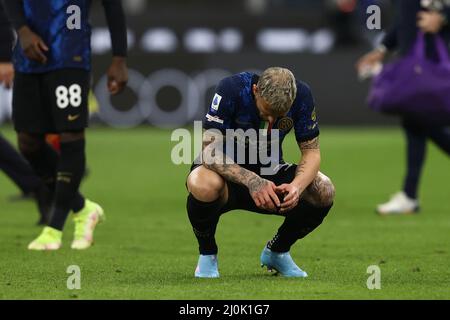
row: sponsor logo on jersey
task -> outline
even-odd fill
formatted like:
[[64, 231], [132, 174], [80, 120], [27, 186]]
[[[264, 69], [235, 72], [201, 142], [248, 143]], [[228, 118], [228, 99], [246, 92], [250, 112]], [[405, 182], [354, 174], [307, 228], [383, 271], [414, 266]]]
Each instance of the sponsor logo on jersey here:
[[219, 107], [222, 97], [221, 95], [220, 97], [220, 95], [216, 93], [214, 97], [211, 105], [211, 109], [217, 111], [218, 111]]
[[216, 122], [220, 124], [223, 124], [224, 122], [223, 120], [216, 116], [213, 116], [209, 114], [206, 114], [206, 117], [209, 122]]

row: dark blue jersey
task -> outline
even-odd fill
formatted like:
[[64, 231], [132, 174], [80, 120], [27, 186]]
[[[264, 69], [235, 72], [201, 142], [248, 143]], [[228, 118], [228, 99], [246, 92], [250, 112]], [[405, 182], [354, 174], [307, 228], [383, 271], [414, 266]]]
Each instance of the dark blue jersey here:
[[47, 63], [43, 65], [38, 62], [29, 60], [24, 54], [20, 45], [16, 45], [13, 58], [15, 69], [20, 72], [25, 73], [42, 73], [54, 70], [66, 68], [74, 68], [90, 70], [91, 66], [91, 49], [90, 45], [91, 29], [88, 19], [91, 0], [23, 0], [24, 11], [27, 24], [32, 30], [40, 36], [49, 48], [49, 52], [45, 53], [48, 59]]
[[[268, 127], [267, 123], [260, 118], [258, 109], [256, 105], [252, 89], [253, 84], [257, 84], [259, 76], [250, 72], [245, 72], [223, 79], [219, 84], [208, 112], [205, 117], [203, 124], [204, 129], [218, 129], [225, 135], [227, 129], [242, 129], [245, 131], [251, 129], [260, 132], [259, 129]], [[316, 117], [314, 100], [310, 88], [303, 82], [297, 80], [297, 95], [292, 106], [286, 116], [277, 119], [268, 132], [268, 136], [271, 137], [270, 130], [278, 129], [279, 138], [276, 142], [278, 145], [279, 153], [275, 155], [282, 164], [283, 162], [282, 143], [287, 134], [293, 129], [295, 133], [296, 141], [301, 142], [313, 139], [319, 135], [319, 129]], [[244, 164], [243, 167], [256, 167]], [[234, 155], [227, 154], [234, 157], [234, 161], [238, 161]]]

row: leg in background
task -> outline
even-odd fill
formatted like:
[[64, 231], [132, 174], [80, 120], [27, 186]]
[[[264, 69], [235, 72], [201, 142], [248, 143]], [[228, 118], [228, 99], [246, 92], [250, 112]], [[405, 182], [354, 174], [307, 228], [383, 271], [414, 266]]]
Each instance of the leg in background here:
[[41, 180], [33, 171], [29, 164], [7, 140], [0, 135], [0, 169], [4, 171], [7, 176], [19, 187], [23, 194], [35, 193], [42, 184]]
[[411, 124], [405, 124], [404, 126], [407, 143], [407, 171], [406, 176], [404, 181], [403, 190], [407, 196], [411, 199], [418, 199], [418, 193], [417, 193], [423, 166], [424, 164], [426, 153], [426, 141], [427, 137], [425, 132], [419, 127], [415, 126]]
[[450, 156], [450, 127], [441, 127], [437, 128], [434, 128], [430, 130], [428, 134], [431, 140], [448, 155]]

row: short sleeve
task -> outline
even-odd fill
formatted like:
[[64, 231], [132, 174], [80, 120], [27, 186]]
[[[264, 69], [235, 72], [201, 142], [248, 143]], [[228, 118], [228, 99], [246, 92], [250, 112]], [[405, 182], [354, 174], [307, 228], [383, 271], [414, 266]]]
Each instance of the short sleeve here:
[[296, 139], [298, 142], [302, 142], [310, 140], [315, 138], [320, 135], [316, 112], [314, 99], [310, 89], [307, 85], [303, 83], [299, 83], [298, 88], [299, 92], [293, 106], [294, 110], [294, 126]]
[[216, 89], [215, 93], [208, 111], [203, 121], [203, 125], [204, 129], [217, 129], [225, 133], [225, 129], [231, 129], [236, 101], [232, 83], [228, 77], [220, 82]]

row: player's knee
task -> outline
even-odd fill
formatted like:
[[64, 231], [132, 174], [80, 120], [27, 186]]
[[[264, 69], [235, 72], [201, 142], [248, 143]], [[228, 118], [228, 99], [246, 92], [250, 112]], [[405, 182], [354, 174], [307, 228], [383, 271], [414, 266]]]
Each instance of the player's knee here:
[[325, 175], [320, 173], [322, 181], [321, 185], [322, 185], [319, 195], [320, 204], [323, 206], [329, 206], [333, 204], [335, 197], [335, 187], [330, 178]]
[[32, 155], [37, 153], [42, 147], [45, 142], [44, 139], [43, 135], [33, 134], [23, 133], [19, 133], [18, 136], [18, 146], [21, 153], [26, 157], [32, 156]]
[[84, 131], [75, 131], [73, 132], [65, 132], [60, 134], [60, 139], [61, 143], [67, 143], [82, 140], [85, 138]]
[[335, 195], [335, 187], [330, 178], [320, 172], [319, 172], [313, 183], [314, 188], [313, 193], [313, 199], [314, 205], [322, 207], [327, 207], [332, 205], [334, 201]]
[[187, 181], [187, 186], [190, 193], [198, 200], [206, 202], [211, 202], [217, 200], [223, 193], [225, 186], [225, 181], [221, 176], [214, 172], [210, 170], [203, 167], [199, 167], [190, 174]]

